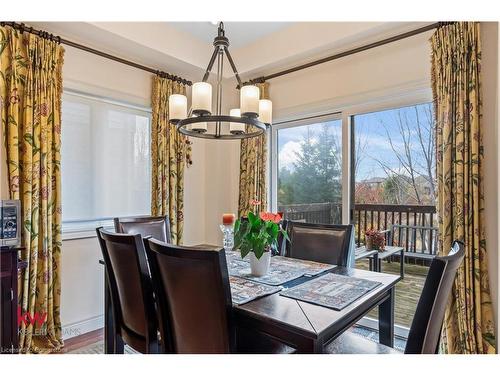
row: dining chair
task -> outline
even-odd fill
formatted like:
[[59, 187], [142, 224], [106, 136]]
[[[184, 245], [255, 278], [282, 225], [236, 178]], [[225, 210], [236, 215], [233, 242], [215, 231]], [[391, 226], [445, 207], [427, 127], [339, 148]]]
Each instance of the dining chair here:
[[[154, 239], [145, 240], [146, 249], [150, 263], [154, 291], [158, 301], [158, 318], [161, 337], [165, 338], [162, 350], [167, 353], [185, 353], [198, 354], [221, 353], [234, 353], [238, 352], [237, 330], [233, 320], [231, 293], [224, 249], [213, 249], [197, 247], [186, 247], [167, 244]], [[284, 346], [277, 342], [273, 342], [262, 335], [259, 339], [255, 339], [257, 334], [248, 339], [254, 340], [260, 345], [259, 352], [281, 352]], [[243, 346], [250, 353], [253, 349]]]
[[170, 225], [168, 216], [139, 216], [137, 217], [132, 217], [114, 218], [115, 231], [118, 233], [135, 234], [141, 234], [143, 238], [146, 237], [151, 237], [167, 243], [171, 243], [171, 236]]
[[286, 243], [286, 256], [299, 259], [308, 260], [342, 266], [350, 266], [350, 260], [353, 256], [354, 246], [353, 240], [354, 226], [350, 225], [314, 224], [293, 221], [289, 221], [287, 230], [290, 241]]
[[153, 292], [143, 240], [140, 234], [133, 235], [112, 233], [98, 227], [96, 230], [107, 273], [108, 287], [110, 291], [114, 323], [114, 329], [116, 353], [123, 354], [123, 343], [142, 353], [159, 353], [158, 326]]
[[[432, 260], [415, 313], [409, 333], [404, 354], [438, 354], [440, 336], [447, 304], [458, 268], [461, 266], [465, 253], [463, 242], [454, 241], [452, 248], [447, 256], [436, 257]], [[400, 353], [381, 344], [370, 341], [350, 332], [346, 332], [326, 347], [325, 352], [341, 354], [366, 354], [389, 353]]]

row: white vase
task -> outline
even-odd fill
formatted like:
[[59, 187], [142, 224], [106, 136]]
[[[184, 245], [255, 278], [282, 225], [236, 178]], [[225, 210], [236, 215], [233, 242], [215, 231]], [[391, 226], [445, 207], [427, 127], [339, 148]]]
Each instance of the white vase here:
[[250, 258], [250, 262], [251, 274], [255, 276], [263, 276], [267, 274], [269, 270], [271, 257], [271, 252], [267, 251], [265, 252], [264, 252], [260, 259], [257, 259], [254, 253], [252, 252], [249, 253]]

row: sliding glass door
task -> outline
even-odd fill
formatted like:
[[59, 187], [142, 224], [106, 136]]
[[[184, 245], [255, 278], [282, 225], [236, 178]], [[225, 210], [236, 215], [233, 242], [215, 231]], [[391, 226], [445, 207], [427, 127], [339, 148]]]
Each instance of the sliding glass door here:
[[[431, 260], [435, 256], [437, 247], [437, 224], [435, 205], [436, 192], [434, 122], [432, 104], [428, 102], [430, 94], [424, 91], [413, 98], [395, 99], [393, 103], [369, 104], [346, 108], [345, 112], [328, 118], [318, 117], [273, 125], [271, 141], [271, 209], [285, 213], [286, 219], [312, 223], [355, 224], [356, 247], [364, 246], [364, 235], [367, 228], [391, 232], [390, 245], [403, 248], [405, 253], [405, 277], [397, 284], [395, 311], [396, 335], [402, 337], [407, 335]], [[400, 269], [399, 256], [392, 256], [382, 263], [382, 271], [399, 274]], [[369, 316], [362, 319], [361, 324], [377, 329], [377, 312], [373, 311]], [[356, 268], [368, 269], [367, 258], [356, 262]]]

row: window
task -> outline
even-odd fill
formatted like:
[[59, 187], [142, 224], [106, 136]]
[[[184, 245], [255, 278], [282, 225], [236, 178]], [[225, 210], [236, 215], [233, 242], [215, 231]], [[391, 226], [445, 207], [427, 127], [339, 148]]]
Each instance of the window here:
[[287, 219], [313, 223], [342, 223], [342, 126], [341, 119], [277, 129], [277, 207], [278, 211], [284, 212]]
[[402, 205], [416, 204], [421, 205], [435, 205], [436, 193], [435, 158], [434, 121], [432, 103], [426, 103], [417, 105], [357, 115], [353, 116], [355, 140], [355, 157], [354, 161], [355, 181], [355, 203], [380, 203]]
[[150, 115], [147, 110], [78, 94], [66, 92], [63, 96], [62, 111], [62, 190], [63, 212], [63, 233], [76, 232], [94, 229], [97, 225], [110, 225], [112, 217], [150, 214]]

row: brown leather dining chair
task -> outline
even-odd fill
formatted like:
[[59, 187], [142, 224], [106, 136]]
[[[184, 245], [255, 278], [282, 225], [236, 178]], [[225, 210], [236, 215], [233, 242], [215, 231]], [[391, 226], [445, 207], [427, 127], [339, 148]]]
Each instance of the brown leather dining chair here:
[[354, 248], [352, 242], [354, 229], [353, 225], [313, 224], [293, 221], [289, 221], [287, 230], [290, 241], [286, 243], [286, 256], [299, 259], [308, 260], [337, 265], [342, 266], [349, 266], [350, 251]]
[[[464, 245], [461, 241], [455, 241], [448, 256], [436, 257], [432, 260], [410, 329], [404, 354], [437, 354], [446, 306], [450, 295], [457, 270], [461, 265], [465, 254]], [[327, 346], [325, 352], [340, 354], [379, 354], [400, 353], [388, 347], [371, 341], [350, 332], [346, 332]]]
[[249, 338], [259, 345], [258, 350], [253, 351], [248, 342], [238, 345], [237, 331], [233, 319], [231, 293], [224, 249], [178, 246], [164, 243], [154, 239], [145, 240], [146, 249], [150, 263], [153, 285], [158, 304], [158, 317], [161, 336], [165, 338], [162, 348], [165, 353], [184, 353], [199, 354], [244, 352], [282, 353], [293, 349], [257, 333]]
[[118, 233], [135, 234], [140, 234], [144, 237], [151, 237], [167, 243], [171, 243], [171, 238], [170, 225], [168, 216], [139, 216], [137, 217], [114, 218], [115, 231]]
[[140, 234], [130, 235], [112, 233], [98, 227], [96, 230], [106, 269], [111, 299], [114, 322], [116, 353], [123, 354], [123, 343], [142, 353], [159, 353], [158, 326], [153, 291], [147, 263], [143, 240]]
[[231, 312], [232, 306], [228, 272], [224, 250], [207, 250], [200, 248], [189, 248], [166, 244], [151, 238], [146, 244], [155, 294], [157, 295], [160, 333], [165, 339], [165, 351], [171, 353], [227, 353], [235, 351], [235, 336]]

